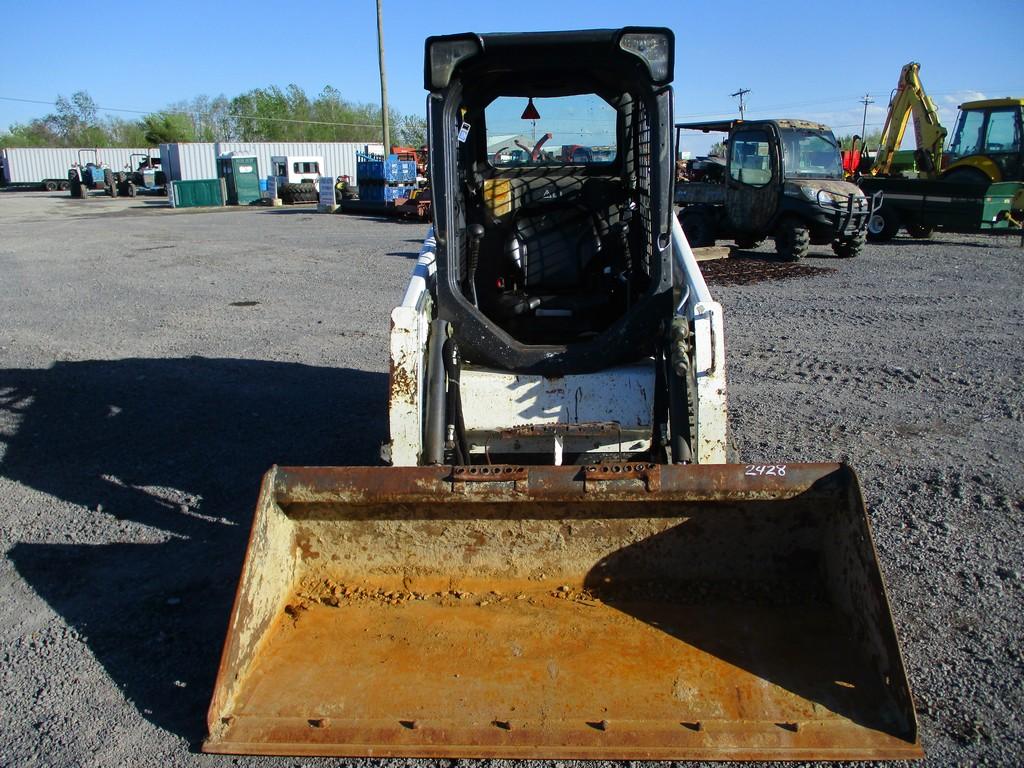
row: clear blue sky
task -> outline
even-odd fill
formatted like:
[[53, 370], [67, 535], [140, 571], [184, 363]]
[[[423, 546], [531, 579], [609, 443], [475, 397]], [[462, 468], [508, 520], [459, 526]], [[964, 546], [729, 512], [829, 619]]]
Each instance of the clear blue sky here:
[[[941, 108], [944, 124], [951, 127], [956, 104], [969, 98], [1024, 95], [1024, 48], [1018, 28], [1024, 14], [1024, 0], [930, 0], [834, 2], [666, 2], [517, 0], [513, 3], [384, 0], [386, 64], [391, 105], [403, 113], [423, 113], [425, 96], [422, 86], [423, 39], [428, 35], [470, 31], [519, 31], [651, 25], [668, 26], [676, 35], [675, 95], [677, 121], [736, 115], [735, 89], [749, 87], [748, 117], [801, 117], [829, 123], [838, 134], [859, 131], [862, 107], [857, 101], [866, 91], [873, 99], [867, 122], [880, 127], [888, 97], [904, 62], [920, 61], [922, 82]], [[296, 83], [312, 95], [329, 83], [351, 101], [372, 102], [379, 100], [374, 0], [322, 0], [236, 3], [188, 0], [157, 6], [117, 0], [71, 2], [0, 0], [5, 29], [0, 96], [48, 101], [84, 88], [100, 106], [153, 111], [200, 94], [233, 96], [253, 87]], [[49, 106], [0, 100], [0, 128], [47, 113]], [[691, 148], [701, 152], [706, 144], [698, 139]]]

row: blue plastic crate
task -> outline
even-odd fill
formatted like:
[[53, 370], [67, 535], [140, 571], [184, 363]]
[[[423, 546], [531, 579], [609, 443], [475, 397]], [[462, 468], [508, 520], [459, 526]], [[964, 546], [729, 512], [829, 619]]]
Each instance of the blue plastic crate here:
[[376, 183], [387, 183], [416, 182], [416, 165], [414, 161], [404, 160], [399, 160], [396, 155], [389, 155], [387, 159], [379, 158], [361, 153], [357, 153], [357, 184]]
[[358, 191], [360, 200], [372, 202], [392, 202], [399, 198], [407, 198], [411, 196], [416, 187], [409, 185], [403, 185], [391, 186], [380, 184], [358, 184]]

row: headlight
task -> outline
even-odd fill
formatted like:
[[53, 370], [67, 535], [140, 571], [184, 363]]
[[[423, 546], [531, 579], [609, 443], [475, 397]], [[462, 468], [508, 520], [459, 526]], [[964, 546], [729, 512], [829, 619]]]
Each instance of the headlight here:
[[426, 46], [426, 68], [425, 87], [429, 90], [437, 90], [447, 87], [456, 66], [462, 61], [479, 53], [481, 48], [479, 40], [474, 36], [433, 37], [427, 39]]
[[816, 203], [823, 206], [832, 206], [835, 202], [835, 198], [833, 194], [827, 191], [817, 187], [787, 183], [784, 189], [784, 193], [790, 196], [799, 197], [808, 201]]
[[620, 48], [637, 56], [646, 63], [652, 79], [656, 84], [665, 84], [671, 81], [672, 75], [674, 39], [671, 32], [666, 29], [651, 29], [627, 28], [627, 32], [620, 37], [619, 42]]

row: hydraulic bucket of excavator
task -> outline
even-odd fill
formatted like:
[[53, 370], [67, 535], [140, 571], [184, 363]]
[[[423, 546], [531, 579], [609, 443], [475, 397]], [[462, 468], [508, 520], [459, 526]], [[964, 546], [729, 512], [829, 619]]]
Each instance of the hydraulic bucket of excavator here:
[[843, 464], [665, 466], [634, 463], [577, 467], [273, 468], [265, 477], [209, 713], [206, 752], [308, 755], [632, 759], [901, 759], [921, 756], [914, 709], [857, 479]]

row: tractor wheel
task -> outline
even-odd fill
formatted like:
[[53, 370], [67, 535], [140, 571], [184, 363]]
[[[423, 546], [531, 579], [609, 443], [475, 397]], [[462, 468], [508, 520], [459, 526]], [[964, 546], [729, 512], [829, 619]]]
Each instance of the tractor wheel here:
[[916, 224], [909, 224], [905, 226], [907, 231], [912, 237], [919, 239], [927, 239], [931, 237], [933, 231], [933, 227]]
[[135, 198], [137, 194], [137, 190], [136, 185], [130, 181], [126, 183], [127, 187], [126, 193], [129, 198]]
[[776, 250], [779, 256], [787, 260], [796, 261], [807, 255], [810, 245], [810, 233], [806, 225], [798, 219], [788, 218], [780, 224], [774, 238]]
[[764, 238], [758, 238], [750, 236], [744, 236], [735, 238], [736, 247], [742, 250], [748, 250], [758, 247], [764, 240]]
[[58, 183], [51, 180], [49, 180], [44, 183], [44, 187], [46, 191], [54, 191], [58, 189]]
[[982, 171], [978, 169], [969, 167], [962, 167], [953, 170], [942, 176], [942, 180], [956, 183], [982, 185], [987, 186], [992, 183], [991, 179]]
[[897, 233], [900, 227], [900, 222], [894, 210], [890, 206], [883, 205], [870, 218], [867, 225], [867, 240], [873, 242], [885, 242], [891, 240]]
[[59, 188], [61, 191], [65, 191], [69, 190], [70, 186], [70, 181], [59, 181]]
[[278, 187], [278, 195], [284, 204], [291, 204], [299, 201], [299, 197], [301, 193], [301, 185], [297, 184], [285, 184]]
[[866, 241], [866, 234], [863, 229], [854, 235], [833, 241], [832, 246], [833, 251], [839, 258], [852, 258], [858, 256], [861, 252]]
[[681, 213], [679, 218], [682, 229], [691, 248], [713, 246], [715, 242], [715, 230], [713, 221], [707, 212], [700, 210], [688, 210]]

